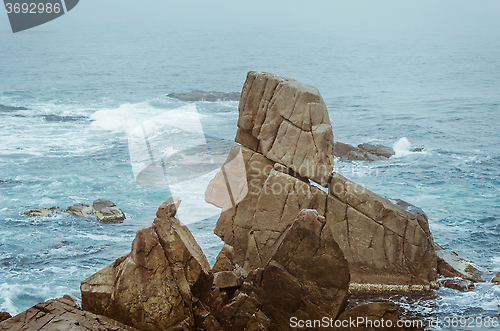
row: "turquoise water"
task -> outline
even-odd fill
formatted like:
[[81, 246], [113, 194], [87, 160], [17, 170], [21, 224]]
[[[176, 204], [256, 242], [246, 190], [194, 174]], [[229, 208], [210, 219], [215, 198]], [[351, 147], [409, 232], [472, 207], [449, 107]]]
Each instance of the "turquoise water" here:
[[[393, 145], [405, 137], [412, 147], [424, 147], [423, 153], [412, 153], [409, 146], [398, 147], [398, 156], [385, 161], [336, 163], [336, 171], [379, 194], [405, 200], [420, 207], [427, 213], [436, 242], [472, 260], [489, 275], [500, 271], [500, 250], [497, 243], [500, 236], [500, 142], [498, 126], [500, 107], [500, 33], [496, 22], [486, 20], [471, 29], [464, 29], [460, 22], [439, 30], [403, 25], [399, 28], [348, 25], [300, 27], [208, 28], [197, 27], [177, 29], [152, 22], [134, 26], [122, 23], [68, 26], [64, 29], [49, 25], [17, 34], [0, 30], [0, 104], [28, 108], [23, 110], [0, 112], [0, 309], [16, 314], [41, 301], [66, 294], [79, 296], [79, 282], [128, 252], [137, 229], [151, 224], [158, 206], [170, 196], [169, 190], [145, 188], [136, 185], [130, 161], [128, 133], [141, 122], [175, 109], [195, 106], [206, 137], [233, 140], [236, 132], [237, 102], [184, 102], [166, 97], [168, 93], [196, 90], [240, 91], [249, 70], [266, 71], [298, 79], [319, 88], [327, 104], [336, 140], [353, 144], [369, 142]], [[466, 294], [446, 289], [439, 290], [437, 298], [421, 299], [418, 305], [402, 302], [407, 308], [427, 314], [433, 312], [446, 316], [499, 316], [500, 288], [485, 282]], [[65, 214], [31, 218], [22, 214], [26, 209], [39, 206], [66, 206], [81, 202], [91, 202], [98, 198], [113, 200], [128, 217], [122, 224], [107, 225]], [[184, 200], [188, 207], [184, 218], [212, 264], [223, 243], [212, 233], [218, 216]], [[181, 130], [171, 133], [181, 138], [186, 133]]]

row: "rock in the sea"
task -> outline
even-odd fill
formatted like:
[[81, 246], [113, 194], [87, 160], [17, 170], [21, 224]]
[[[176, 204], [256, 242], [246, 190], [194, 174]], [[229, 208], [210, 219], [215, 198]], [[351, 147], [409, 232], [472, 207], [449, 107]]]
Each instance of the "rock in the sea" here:
[[171, 93], [166, 96], [173, 98], [179, 99], [179, 100], [188, 102], [203, 101], [213, 102], [220, 101], [238, 101], [240, 98], [240, 93], [234, 92], [224, 92], [204, 91], [199, 90], [186, 93]]
[[107, 317], [94, 314], [90, 312], [81, 310], [70, 296], [64, 296], [64, 297], [47, 301], [36, 305], [21, 313], [0, 323], [0, 330], [18, 330], [29, 331], [33, 330], [42, 331], [65, 330], [78, 331], [138, 331], [137, 329], [123, 324]]
[[0, 111], [3, 112], [15, 111], [22, 110], [27, 110], [27, 108], [20, 106], [8, 106], [0, 104]]
[[437, 267], [438, 274], [444, 277], [451, 278], [457, 277], [474, 282], [479, 282], [484, 281], [484, 277], [482, 272], [473, 265], [472, 261], [466, 260], [461, 258], [454, 252], [447, 251], [437, 244], [434, 244], [435, 250], [438, 258]]
[[151, 226], [139, 230], [132, 244], [131, 252], [82, 282], [81, 288], [83, 309], [109, 317], [142, 330], [162, 330], [183, 325], [193, 325], [192, 307], [194, 302], [206, 300], [211, 287], [213, 278], [208, 261], [189, 230], [181, 222], [162, 210]]
[[491, 282], [496, 284], [500, 284], [500, 272], [496, 274], [494, 278], [493, 278]]
[[0, 322], [1, 322], [8, 319], [12, 317], [8, 312], [0, 312]]
[[329, 198], [327, 205], [326, 219], [331, 221], [329, 225], [336, 241], [342, 249], [349, 263], [352, 283], [367, 284], [382, 284], [404, 286], [416, 285], [415, 289], [429, 289], [432, 282], [436, 280], [437, 259], [433, 246], [434, 242], [429, 230], [426, 217], [418, 217], [361, 186], [350, 181], [338, 174], [334, 173], [331, 181]]
[[327, 185], [330, 174], [333, 169], [333, 133], [326, 106], [318, 90], [311, 86], [292, 79], [281, 77], [267, 73], [249, 72], [241, 94], [239, 109], [238, 129], [235, 141], [249, 148], [262, 154], [270, 160], [283, 164], [301, 175], [310, 179], [322, 185]]
[[339, 142], [335, 142], [333, 151], [333, 155], [337, 157], [342, 161], [372, 161], [383, 160], [388, 158], [395, 154], [392, 148], [386, 146], [369, 144], [367, 143], [358, 145], [358, 147], [351, 146], [351, 145]]
[[326, 220], [314, 210], [302, 210], [284, 236], [268, 264], [264, 268], [258, 296], [262, 304], [262, 310], [272, 321], [272, 330], [289, 330], [290, 318], [295, 317], [302, 319], [320, 319], [326, 315], [334, 319], [346, 308], [348, 295], [349, 273], [348, 263], [338, 245], [326, 225]]
[[87, 204], [78, 203], [68, 207], [65, 211], [65, 212], [73, 214], [77, 216], [89, 217], [93, 212], [93, 207]]
[[34, 217], [38, 216], [42, 216], [46, 217], [51, 215], [52, 212], [59, 210], [59, 207], [52, 207], [48, 208], [44, 207], [39, 207], [33, 209], [27, 210], [23, 213], [26, 215]]
[[167, 218], [175, 217], [176, 214], [181, 202], [181, 198], [177, 197], [171, 197], [161, 205], [160, 206], [157, 211], [156, 216], [159, 218], [164, 218], [169, 219]]
[[438, 283], [442, 286], [447, 288], [454, 289], [459, 291], [464, 292], [468, 291], [474, 288], [474, 282], [473, 282], [469, 280], [458, 277], [454, 277], [452, 278], [442, 278], [438, 280]]
[[94, 213], [100, 222], [105, 223], [114, 223], [123, 221], [125, 218], [124, 214], [112, 201], [99, 199], [94, 201], [93, 204]]

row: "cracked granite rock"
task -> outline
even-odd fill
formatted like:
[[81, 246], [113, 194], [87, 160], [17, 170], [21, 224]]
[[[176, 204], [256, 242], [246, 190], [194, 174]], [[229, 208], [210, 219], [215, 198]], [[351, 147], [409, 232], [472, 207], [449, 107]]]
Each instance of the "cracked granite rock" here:
[[0, 330], [9, 330], [28, 331], [32, 330], [43, 331], [61, 330], [84, 331], [138, 331], [134, 327], [128, 326], [104, 316], [94, 314], [90, 312], [81, 310], [71, 297], [65, 296], [61, 298], [49, 300], [43, 303], [38, 304], [19, 314], [0, 323]]
[[83, 309], [112, 318], [142, 330], [163, 330], [182, 325], [193, 325], [192, 306], [194, 301], [205, 300], [210, 290], [213, 278], [208, 261], [188, 229], [170, 213], [164, 211], [174, 211], [180, 202], [175, 198], [162, 205], [152, 225], [138, 230], [130, 253], [120, 258], [110, 265], [83, 281], [81, 287]]
[[318, 90], [311, 86], [295, 80], [266, 73], [249, 72], [245, 83], [243, 87], [239, 105], [238, 129], [235, 141], [251, 149], [260, 153], [270, 160], [283, 164], [298, 173], [324, 186], [327, 185], [330, 174], [333, 170], [333, 134], [327, 108]]

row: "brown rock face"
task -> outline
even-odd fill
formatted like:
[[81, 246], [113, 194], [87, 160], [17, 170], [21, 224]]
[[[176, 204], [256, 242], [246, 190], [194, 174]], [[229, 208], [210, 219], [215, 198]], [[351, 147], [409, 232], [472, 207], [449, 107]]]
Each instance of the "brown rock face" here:
[[451, 252], [444, 249], [437, 244], [433, 244], [438, 258], [437, 263], [437, 268], [438, 274], [444, 277], [452, 278], [457, 277], [474, 282], [484, 281], [484, 277], [481, 271], [476, 268], [471, 261], [460, 258], [455, 252]]
[[82, 311], [68, 295], [64, 297], [37, 304], [29, 309], [11, 318], [0, 323], [0, 330], [24, 330], [28, 331], [32, 330], [47, 331], [60, 330], [83, 331], [106, 331], [110, 330], [119, 331], [138, 331], [134, 328], [123, 324], [104, 316], [96, 315], [87, 311]]
[[329, 176], [333, 168], [333, 134], [326, 106], [318, 90], [312, 86], [304, 84], [295, 80], [266, 73], [249, 72], [241, 94], [239, 109], [238, 131], [235, 141], [251, 149], [260, 153], [270, 160], [283, 164], [302, 175], [322, 185], [327, 185]]
[[107, 316], [142, 330], [163, 330], [183, 323], [193, 325], [191, 309], [194, 301], [206, 299], [212, 283], [212, 277], [208, 261], [188, 229], [174, 217], [164, 218], [156, 218], [151, 226], [139, 230], [132, 244], [132, 249], [130, 253], [120, 258], [112, 264], [82, 282], [81, 288], [83, 309]]
[[427, 219], [406, 211], [398, 206], [337, 174], [332, 175], [326, 218], [335, 239], [342, 249], [349, 263], [351, 274], [351, 282], [365, 284], [412, 285], [429, 285], [429, 281], [436, 281], [437, 258], [433, 246], [433, 240], [428, 229]]
[[310, 319], [320, 319], [326, 316], [335, 319], [347, 304], [349, 276], [348, 264], [341, 250], [326, 227], [326, 220], [314, 210], [302, 210], [297, 217], [293, 224], [286, 232], [283, 239], [268, 265], [264, 268], [259, 297], [262, 302], [262, 310], [274, 323], [272, 329], [288, 329], [291, 317]]

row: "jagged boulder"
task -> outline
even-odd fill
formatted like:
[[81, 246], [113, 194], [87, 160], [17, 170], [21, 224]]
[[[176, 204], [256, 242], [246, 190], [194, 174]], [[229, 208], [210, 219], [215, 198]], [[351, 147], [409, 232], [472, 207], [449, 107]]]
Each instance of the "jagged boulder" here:
[[327, 108], [318, 90], [311, 86], [292, 79], [281, 77], [267, 73], [249, 72], [242, 90], [239, 106], [238, 130], [235, 141], [251, 149], [260, 153], [270, 160], [283, 164], [302, 175], [322, 185], [327, 185], [330, 174], [333, 169], [333, 134]]
[[482, 272], [474, 265], [472, 261], [464, 259], [459, 257], [457, 253], [448, 251], [439, 245], [434, 242], [434, 247], [438, 258], [437, 263], [437, 268], [438, 274], [444, 277], [449, 278], [453, 278], [457, 277], [474, 282], [479, 282], [484, 281], [484, 276]]
[[78, 203], [68, 207], [65, 211], [65, 212], [73, 214], [77, 216], [89, 217], [93, 212], [93, 207], [87, 204]]
[[1, 322], [8, 319], [12, 317], [8, 312], [0, 312], [0, 322]]
[[106, 331], [110, 330], [117, 331], [138, 331], [134, 328], [116, 321], [105, 316], [97, 315], [87, 311], [83, 311], [70, 296], [65, 296], [61, 298], [49, 300], [46, 302], [38, 304], [19, 314], [0, 323], [0, 330], [24, 330], [28, 331], [32, 330], [43, 331], [61, 330], [84, 331]]
[[[331, 180], [328, 197], [326, 218], [335, 239], [343, 251], [349, 264], [353, 286], [357, 284], [381, 284], [401, 286], [403, 290], [410, 286], [417, 285], [411, 289], [428, 290], [437, 277], [437, 259], [433, 246], [434, 242], [429, 230], [426, 217], [418, 217], [361, 186], [350, 181], [338, 174], [334, 173]], [[363, 286], [359, 286], [355, 289], [363, 290]]]
[[152, 225], [139, 230], [132, 244], [131, 252], [115, 261], [114, 263], [83, 281], [81, 287], [83, 309], [112, 318], [142, 330], [162, 330], [183, 325], [194, 325], [192, 311], [193, 303], [199, 300], [204, 301], [210, 290], [213, 277], [207, 260], [194, 238], [187, 228], [170, 213], [165, 213], [165, 210], [176, 210], [179, 200], [173, 199], [170, 206], [163, 204], [157, 215], [166, 217], [156, 217]]
[[342, 161], [370, 161], [385, 160], [391, 157], [394, 153], [393, 149], [389, 147], [381, 145], [377, 145], [365, 143], [366, 144], [360, 144], [356, 147], [351, 145], [340, 142], [335, 142], [333, 151], [333, 155], [337, 157]]

